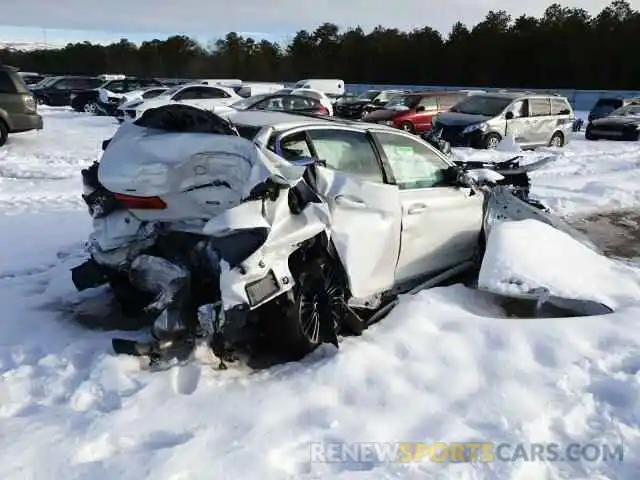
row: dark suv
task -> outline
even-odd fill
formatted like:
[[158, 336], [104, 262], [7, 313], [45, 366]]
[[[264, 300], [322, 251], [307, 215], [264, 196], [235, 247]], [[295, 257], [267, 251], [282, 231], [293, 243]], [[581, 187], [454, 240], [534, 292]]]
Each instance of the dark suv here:
[[5, 145], [9, 133], [16, 133], [43, 128], [43, 121], [41, 116], [37, 112], [37, 108], [35, 100], [18, 73], [18, 69], [11, 67], [0, 65], [0, 146]]
[[101, 79], [96, 77], [84, 76], [57, 76], [46, 79], [31, 89], [38, 103], [53, 106], [66, 106], [70, 105], [71, 95], [78, 92], [98, 87], [105, 82]]
[[640, 98], [614, 98], [607, 97], [603, 98], [600, 98], [594, 105], [588, 115], [588, 123], [598, 119], [606, 117], [612, 112], [624, 106], [640, 102]]
[[[154, 79], [128, 77], [123, 79], [110, 80], [105, 82], [97, 87], [77, 92], [72, 93], [71, 98], [71, 107], [76, 111], [83, 112], [95, 113], [100, 102], [99, 93], [99, 88], [117, 94], [124, 94], [135, 90], [144, 89], [150, 87], [162, 87], [163, 83]], [[101, 106], [109, 115], [114, 115], [117, 108], [120, 102], [120, 97], [110, 97], [108, 102]]]

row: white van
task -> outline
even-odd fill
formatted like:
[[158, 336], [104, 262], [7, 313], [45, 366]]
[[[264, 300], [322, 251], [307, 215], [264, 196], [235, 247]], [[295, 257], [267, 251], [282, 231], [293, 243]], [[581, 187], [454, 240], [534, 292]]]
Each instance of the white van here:
[[271, 94], [279, 91], [285, 88], [284, 84], [261, 82], [246, 82], [235, 92], [239, 95], [246, 98], [256, 95], [265, 94]]
[[345, 92], [345, 85], [343, 80], [337, 79], [306, 79], [298, 81], [294, 86], [293, 89], [311, 89], [320, 91], [331, 97], [342, 96]]

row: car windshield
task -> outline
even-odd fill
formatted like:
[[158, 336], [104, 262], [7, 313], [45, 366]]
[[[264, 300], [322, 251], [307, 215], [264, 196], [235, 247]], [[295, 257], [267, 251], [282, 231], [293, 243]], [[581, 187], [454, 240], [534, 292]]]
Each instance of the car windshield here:
[[629, 106], [622, 107], [615, 110], [610, 113], [609, 116], [640, 116], [640, 105], [627, 105]]
[[401, 108], [412, 108], [418, 104], [422, 97], [419, 95], [401, 95], [394, 97], [386, 104], [385, 103], [385, 108], [391, 109], [400, 107]]
[[233, 108], [239, 110], [246, 110], [254, 104], [268, 96], [268, 94], [258, 94], [238, 101], [230, 105]]
[[367, 91], [360, 94], [355, 98], [358, 100], [372, 100], [378, 96], [381, 92], [380, 91], [370, 90], [372, 91]]
[[600, 116], [608, 116], [613, 112], [621, 107], [622, 103], [620, 100], [599, 100], [593, 108], [591, 112], [593, 115]]
[[480, 115], [490, 117], [500, 114], [514, 100], [511, 98], [495, 97], [480, 95], [474, 95], [466, 98], [455, 105], [449, 111], [459, 113], [474, 115]]
[[53, 83], [58, 80], [59, 77], [47, 77], [35, 85], [33, 86], [36, 87], [44, 87], [49, 85]]
[[184, 85], [177, 85], [173, 87], [166, 91], [161, 94], [163, 96], [171, 96], [183, 88]]

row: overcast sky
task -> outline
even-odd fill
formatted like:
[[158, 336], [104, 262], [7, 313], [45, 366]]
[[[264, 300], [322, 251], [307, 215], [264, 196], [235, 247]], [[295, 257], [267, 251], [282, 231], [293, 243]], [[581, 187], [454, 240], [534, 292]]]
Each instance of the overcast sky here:
[[[311, 29], [323, 22], [332, 22], [342, 26], [360, 25], [367, 30], [379, 25], [408, 29], [429, 25], [446, 34], [457, 20], [470, 25], [480, 22], [489, 10], [505, 9], [514, 16], [525, 13], [539, 17], [553, 0], [529, 0], [517, 2], [502, 0], [247, 0], [0, 0], [0, 31], [0, 41], [27, 40], [7, 37], [19, 31], [21, 37], [34, 35], [33, 41], [43, 41], [43, 29], [51, 30], [47, 39], [51, 43], [67, 40], [65, 30], [96, 30], [95, 39], [111, 37], [107, 32], [118, 32], [113, 38], [125, 35], [138, 40], [152, 34], [156, 36], [161, 34], [188, 33], [201, 38], [215, 39], [230, 31], [253, 32], [255, 36], [284, 39], [303, 28]], [[595, 14], [609, 4], [610, 0], [571, 0], [563, 3], [569, 6], [578, 6]], [[640, 0], [631, 0], [631, 6], [640, 10]], [[30, 28], [15, 29], [8, 26]]]

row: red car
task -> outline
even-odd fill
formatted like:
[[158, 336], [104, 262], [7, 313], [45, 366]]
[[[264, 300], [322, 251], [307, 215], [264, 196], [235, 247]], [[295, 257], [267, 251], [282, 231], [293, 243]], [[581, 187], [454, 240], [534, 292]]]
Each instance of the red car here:
[[362, 119], [367, 122], [384, 124], [413, 133], [420, 134], [431, 130], [433, 117], [440, 113], [448, 110], [468, 95], [462, 92], [415, 92], [395, 97], [385, 105], [383, 109], [371, 112]]

